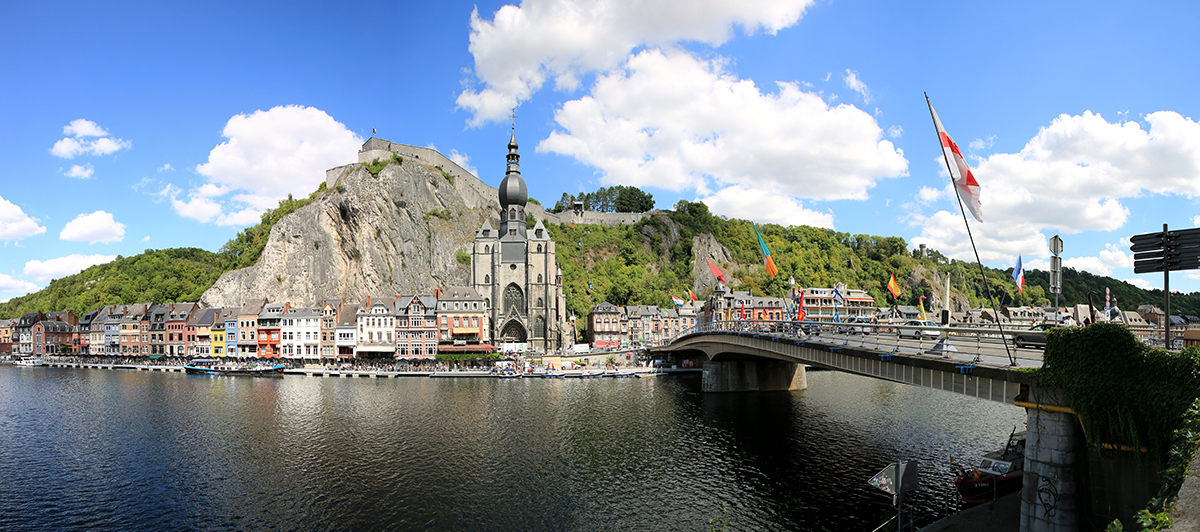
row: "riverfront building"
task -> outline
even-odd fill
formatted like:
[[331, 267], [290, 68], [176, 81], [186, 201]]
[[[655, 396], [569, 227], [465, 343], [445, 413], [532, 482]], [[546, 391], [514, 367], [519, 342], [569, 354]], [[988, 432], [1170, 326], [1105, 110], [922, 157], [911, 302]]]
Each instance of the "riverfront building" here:
[[555, 245], [542, 222], [538, 221], [530, 235], [526, 226], [527, 187], [520, 174], [518, 147], [514, 133], [508, 145], [506, 174], [499, 187], [500, 225], [494, 230], [486, 220], [477, 232], [473, 243], [470, 287], [483, 296], [488, 317], [490, 336], [501, 343], [524, 344], [531, 350], [545, 352], [556, 350], [564, 345], [565, 301], [562, 290], [562, 275], [556, 264]]

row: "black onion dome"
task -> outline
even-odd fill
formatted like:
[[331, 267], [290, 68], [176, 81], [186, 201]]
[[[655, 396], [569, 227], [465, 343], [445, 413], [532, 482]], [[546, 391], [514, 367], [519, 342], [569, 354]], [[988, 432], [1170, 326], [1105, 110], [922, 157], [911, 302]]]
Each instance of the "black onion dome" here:
[[508, 206], [513, 205], [526, 206], [528, 197], [527, 188], [525, 183], [519, 172], [519, 160], [518, 147], [514, 132], [508, 145], [509, 151], [507, 158], [507, 172], [499, 187], [499, 201], [502, 207], [507, 210]]

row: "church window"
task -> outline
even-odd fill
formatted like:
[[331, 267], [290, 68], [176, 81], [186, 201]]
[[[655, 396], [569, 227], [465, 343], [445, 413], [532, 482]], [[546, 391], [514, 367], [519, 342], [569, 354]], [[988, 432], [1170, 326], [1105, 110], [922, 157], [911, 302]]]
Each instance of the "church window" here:
[[[485, 244], [484, 252], [485, 254], [490, 253], [490, 246], [486, 245]], [[487, 236], [486, 234], [485, 236]]]
[[[542, 232], [544, 232], [540, 229], [535, 230], [535, 236], [538, 238], [542, 238]], [[542, 251], [541, 246], [540, 244], [537, 249], [540, 253]]]
[[535, 321], [534, 326], [534, 337], [544, 337], [546, 328], [545, 321], [543, 317], [539, 316]]
[[544, 306], [543, 302], [543, 298], [538, 298], [537, 303], [537, 305], [539, 308]]
[[515, 220], [516, 218], [516, 209], [511, 207], [509, 215], [509, 220]]
[[484, 284], [490, 284], [490, 275], [485, 275], [484, 278]]
[[490, 306], [490, 298], [485, 298], [485, 308], [491, 307]]
[[542, 283], [543, 282], [543, 278], [542, 274], [538, 274], [537, 277], [537, 281], [538, 283]]
[[516, 235], [516, 229], [510, 229], [509, 231], [509, 235], [514, 236]]
[[[543, 251], [542, 246], [541, 244], [538, 244], [536, 249], [538, 253], [541, 253]], [[537, 232], [537, 236], [539, 237], [541, 236], [541, 232], [539, 229]]]
[[524, 296], [520, 289], [515, 284], [511, 284], [505, 289], [504, 298], [504, 313], [508, 313], [510, 309], [514, 309], [515, 308], [518, 313], [524, 313], [525, 305]]

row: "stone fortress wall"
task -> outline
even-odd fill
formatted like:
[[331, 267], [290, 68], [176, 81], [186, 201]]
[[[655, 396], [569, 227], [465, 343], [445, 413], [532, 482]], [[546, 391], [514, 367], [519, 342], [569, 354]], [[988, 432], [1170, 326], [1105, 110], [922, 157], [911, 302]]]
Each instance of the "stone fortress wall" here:
[[[495, 198], [496, 190], [434, 149], [396, 143], [372, 137], [363, 146], [358, 155], [358, 164], [370, 164], [376, 160], [383, 161], [390, 160], [393, 153], [398, 154], [406, 160], [430, 167], [439, 167], [454, 177], [457, 184], [467, 185], [482, 197]], [[621, 225], [632, 225], [647, 217], [649, 213], [605, 213], [589, 211], [567, 211], [560, 213], [548, 213], [539, 204], [529, 203], [526, 209], [527, 213], [547, 224], [557, 223], [598, 225], [613, 227]], [[326, 171], [326, 187], [331, 188], [337, 185], [338, 180], [357, 165], [352, 164], [332, 168]]]

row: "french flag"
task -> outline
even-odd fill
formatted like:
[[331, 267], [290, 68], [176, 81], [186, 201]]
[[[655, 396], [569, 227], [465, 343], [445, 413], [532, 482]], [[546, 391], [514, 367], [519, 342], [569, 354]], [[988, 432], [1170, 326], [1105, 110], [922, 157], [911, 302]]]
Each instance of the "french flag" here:
[[1019, 254], [1018, 260], [1014, 269], [1013, 275], [1012, 275], [1018, 287], [1018, 292], [1019, 294], [1023, 293], [1023, 287], [1025, 283], [1024, 278], [1021, 256]]

